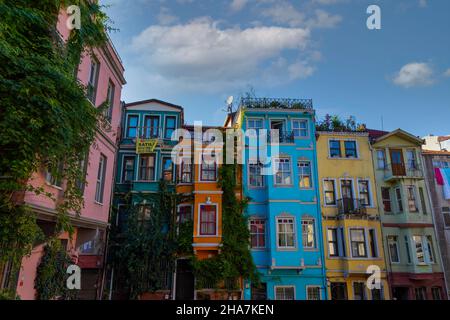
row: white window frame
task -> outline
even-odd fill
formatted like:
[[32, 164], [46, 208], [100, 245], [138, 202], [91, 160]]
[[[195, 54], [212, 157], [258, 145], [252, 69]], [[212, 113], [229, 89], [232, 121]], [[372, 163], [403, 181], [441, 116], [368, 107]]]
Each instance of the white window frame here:
[[[258, 162], [259, 163], [248, 163], [248, 167], [247, 184], [249, 188], [254, 189], [260, 189], [265, 187], [265, 177], [263, 174], [262, 176], [263, 166], [262, 164]], [[260, 173], [262, 185], [259, 186], [251, 185], [250, 180], [251, 182], [251, 172], [250, 167], [255, 165], [258, 166], [259, 164], [260, 168]]]
[[273, 182], [275, 187], [292, 187], [293, 185], [293, 178], [292, 161], [291, 157], [283, 156], [281, 156], [274, 159], [275, 161], [276, 169], [278, 170], [278, 164], [280, 160], [288, 160], [289, 162], [289, 170], [290, 184], [283, 184], [285, 183], [278, 184], [276, 181], [277, 173], [279, 173], [280, 171], [273, 175]]
[[[357, 226], [352, 226], [348, 228], [348, 241], [351, 258], [358, 259], [369, 259], [371, 258], [368, 251], [368, 240], [367, 231], [365, 227]], [[354, 256], [353, 254], [352, 241], [352, 230], [362, 230], [363, 232], [364, 239], [365, 251], [366, 255], [364, 256]]]
[[[309, 190], [314, 189], [313, 176], [313, 164], [311, 160], [307, 159], [298, 159], [297, 162], [297, 176], [299, 181], [298, 182], [299, 188], [303, 190]], [[301, 177], [304, 177], [304, 175], [301, 175], [301, 171], [300, 170], [301, 168], [300, 163], [309, 163], [309, 167], [310, 171], [309, 175], [310, 181], [310, 186], [308, 187], [301, 187], [300, 184]]]
[[[387, 161], [386, 150], [384, 149], [376, 149], [377, 168], [377, 170], [385, 170], [387, 167]], [[384, 165], [382, 168], [380, 165], [380, 160], [378, 156], [379, 151], [380, 152], [383, 152], [383, 159]]]
[[[105, 189], [105, 185], [106, 181], [105, 180], [106, 176], [107, 166], [108, 163], [106, 155], [102, 153], [100, 153], [99, 163], [98, 172], [97, 170], [96, 184], [95, 197], [94, 195], [95, 202], [99, 204], [103, 204], [104, 198]], [[100, 178], [99, 176], [100, 173]]]
[[[329, 138], [328, 141], [328, 151], [327, 149], [328, 154], [328, 158], [331, 159], [339, 159], [343, 158], [343, 153], [341, 140], [336, 138]], [[332, 157], [331, 154], [331, 143], [332, 141], [336, 141], [339, 142], [340, 155], [337, 157]]]
[[[303, 249], [308, 250], [314, 250], [317, 248], [316, 233], [316, 223], [314, 218], [310, 217], [303, 217], [301, 220], [302, 241], [302, 245]], [[313, 238], [313, 246], [305, 246], [303, 242], [304, 231], [303, 228], [304, 222], [312, 222]]]
[[175, 124], [174, 133], [177, 129], [178, 119], [178, 115], [172, 114], [165, 114], [164, 117], [164, 123], [162, 127], [161, 125], [162, 133], [162, 139], [171, 140], [171, 137], [167, 138], [166, 135], [166, 130], [167, 118], [175, 118]]
[[[218, 235], [218, 227], [219, 223], [218, 216], [218, 204], [216, 203], [199, 203], [198, 208], [198, 213], [197, 220], [198, 218], [197, 225], [197, 237], [217, 237]], [[213, 235], [203, 235], [200, 233], [201, 225], [201, 207], [204, 206], [213, 206], [215, 207], [216, 215], [215, 219], [216, 223], [216, 227], [215, 234]]]
[[[258, 131], [257, 129], [264, 129], [264, 118], [258, 117], [250, 117], [246, 118], [246, 126], [247, 130], [250, 129], [255, 129], [257, 131]], [[262, 127], [260, 128], [249, 127], [249, 122], [252, 121], [256, 121], [254, 120], [261, 121], [262, 125]]]
[[122, 155], [121, 170], [121, 183], [126, 183], [124, 179], [125, 178], [124, 174], [125, 168], [124, 166], [125, 162], [125, 158], [129, 157], [129, 158], [133, 157], [134, 159], [134, 168], [133, 179], [129, 182], [135, 181], [136, 179], [136, 163], [137, 165], [136, 160], [137, 159], [136, 154], [124, 154]]
[[[419, 209], [417, 195], [418, 197], [417, 189], [415, 185], [408, 185], [406, 186], [407, 194], [408, 212], [413, 213], [419, 213], [420, 210]], [[410, 192], [412, 189], [412, 194], [414, 198], [415, 211], [411, 211], [410, 208], [410, 202], [409, 204], [410, 198]]]
[[[294, 139], [308, 139], [310, 138], [309, 121], [308, 119], [304, 119], [294, 118], [296, 119], [291, 119], [291, 129], [293, 133], [294, 137]], [[295, 122], [302, 123], [300, 122], [306, 123], [306, 127], [304, 128], [298, 127], [300, 128], [294, 128], [294, 124]], [[298, 135], [300, 136], [296, 136], [295, 133], [295, 132], [297, 129], [300, 133], [302, 130], [306, 130], [306, 135], [304, 136]]]
[[250, 249], [253, 250], [257, 251], [258, 250], [265, 250], [267, 247], [267, 221], [265, 218], [256, 216], [251, 216], [253, 217], [249, 218], [248, 222], [250, 237], [252, 236], [251, 227], [251, 222], [254, 221], [263, 221], [264, 223], [264, 246], [262, 247], [260, 246], [256, 247], [252, 247], [251, 244], [251, 238], [250, 241]]
[[[141, 119], [141, 117], [139, 113], [127, 113], [126, 116], [124, 138], [129, 139], [135, 139], [139, 138], [139, 131]], [[137, 116], [137, 120], [136, 135], [137, 136], [133, 137], [128, 136], [128, 129], [129, 121], [128, 121], [130, 116]]]
[[[405, 204], [403, 200], [403, 196], [401, 187], [398, 187], [394, 188], [394, 191], [396, 203], [396, 212], [399, 213], [404, 213], [405, 211]], [[400, 202], [402, 205], [402, 209], [404, 210], [400, 210], [399, 205]], [[400, 198], [399, 200], [398, 194], [400, 194]], [[398, 193], [397, 194], [397, 189], [400, 192]]]
[[[144, 155], [140, 153], [137, 158], [138, 159], [137, 166], [137, 180], [135, 181], [142, 182], [154, 182], [156, 181], [157, 171], [159, 168], [157, 158], [157, 153], [155, 152], [147, 154]], [[154, 169], [153, 176], [151, 180], [143, 180], [141, 179], [140, 170], [140, 165], [141, 157], [145, 156], [143, 157], [153, 156], [154, 158]]]
[[[339, 200], [338, 194], [337, 183], [337, 179], [335, 178], [324, 178], [322, 179], [323, 191], [323, 195], [324, 199], [323, 203], [324, 207], [337, 207], [338, 203], [338, 198]], [[326, 202], [325, 181], [333, 181], [334, 187], [334, 192], [335, 204], [327, 204]]]
[[[297, 232], [296, 217], [292, 215], [284, 214], [282, 214], [275, 217], [276, 238], [276, 244], [277, 250], [282, 251], [293, 251], [297, 250], [298, 245]], [[281, 247], [279, 244], [279, 236], [278, 219], [292, 219], [293, 227], [293, 236], [294, 246], [289, 246]]]
[[[387, 240], [387, 246], [388, 250], [389, 260], [391, 264], [400, 264], [401, 262], [401, 260], [399, 248], [399, 236], [397, 235], [388, 235], [386, 236]], [[396, 252], [398, 259], [398, 261], [393, 261], [392, 259], [391, 248], [390, 243], [392, 242], [389, 238], [391, 237], [396, 237], [395, 244]]]
[[[322, 287], [317, 285], [307, 285], [306, 288], [306, 300], [311, 301], [318, 301], [322, 300]], [[319, 291], [319, 299], [317, 300], [309, 299], [309, 294], [308, 290], [311, 288], [318, 289]]]
[[274, 296], [275, 300], [284, 301], [292, 301], [289, 299], [277, 299], [277, 289], [280, 289], [293, 288], [293, 299], [291, 300], [296, 300], [296, 289], [295, 285], [283, 285], [279, 286], [274, 286]]
[[369, 178], [357, 178], [357, 186], [358, 196], [358, 200], [361, 200], [360, 187], [360, 182], [362, 181], [367, 182], [368, 193], [369, 201], [369, 205], [364, 206], [367, 208], [372, 208], [374, 207], [374, 203], [372, 195], [372, 191], [371, 182]]
[[[352, 160], [356, 159], [360, 159], [359, 145], [357, 139], [344, 139], [342, 140], [343, 144], [343, 154], [341, 154], [341, 157], [344, 159]], [[347, 142], [354, 142], [355, 144], [356, 157], [347, 157], [346, 154], [346, 150], [345, 143]]]

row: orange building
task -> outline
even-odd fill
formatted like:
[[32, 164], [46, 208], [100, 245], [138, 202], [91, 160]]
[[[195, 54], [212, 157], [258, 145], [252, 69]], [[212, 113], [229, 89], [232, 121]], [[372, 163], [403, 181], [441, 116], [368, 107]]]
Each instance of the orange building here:
[[[217, 127], [203, 127], [203, 137], [202, 148], [194, 148], [194, 141], [186, 141], [185, 147], [190, 146], [191, 152], [182, 152], [183, 161], [178, 165], [176, 193], [183, 196], [186, 200], [178, 205], [178, 222], [181, 223], [188, 220], [192, 220], [193, 228], [193, 241], [192, 245], [194, 254], [199, 260], [210, 258], [219, 254], [222, 240], [222, 191], [218, 183], [219, 163], [204, 155], [207, 154], [215, 155], [216, 159], [220, 157], [219, 150], [208, 147], [212, 141], [208, 136], [208, 129], [221, 129]], [[196, 288], [189, 257], [180, 256], [177, 261], [176, 276], [174, 285], [175, 299], [196, 299], [201, 294], [206, 294], [213, 298], [211, 294], [217, 288]], [[194, 126], [184, 126], [188, 131], [194, 136]]]

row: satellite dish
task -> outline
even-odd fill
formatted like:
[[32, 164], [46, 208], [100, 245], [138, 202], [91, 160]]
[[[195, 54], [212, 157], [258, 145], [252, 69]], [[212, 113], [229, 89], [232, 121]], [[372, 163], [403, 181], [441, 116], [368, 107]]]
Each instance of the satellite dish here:
[[226, 101], [227, 105], [231, 105], [233, 103], [234, 97], [233, 96], [229, 96]]

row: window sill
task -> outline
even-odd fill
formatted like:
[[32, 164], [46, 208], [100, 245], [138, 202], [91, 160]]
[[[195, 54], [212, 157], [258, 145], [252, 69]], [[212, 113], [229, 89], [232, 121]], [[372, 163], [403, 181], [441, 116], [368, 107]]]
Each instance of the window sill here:
[[46, 181], [46, 185], [55, 189], [60, 190], [58, 191], [63, 191], [63, 188], [59, 186], [55, 185], [52, 184]]
[[94, 203], [97, 205], [103, 206], [104, 204], [99, 202], [95, 200]]
[[288, 185], [276, 184], [274, 184], [274, 187], [277, 188], [292, 188], [293, 186], [292, 184]]

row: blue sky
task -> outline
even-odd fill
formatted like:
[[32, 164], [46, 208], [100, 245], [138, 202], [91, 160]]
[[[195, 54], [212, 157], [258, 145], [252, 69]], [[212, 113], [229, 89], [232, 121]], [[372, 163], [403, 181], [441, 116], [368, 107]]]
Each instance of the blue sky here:
[[[212, 125], [223, 124], [226, 97], [232, 95], [237, 98], [252, 88], [258, 97], [312, 98], [319, 118], [330, 112], [345, 117], [352, 115], [372, 128], [381, 129], [381, 117], [386, 131], [400, 127], [416, 135], [439, 134], [450, 134], [450, 0], [306, 0], [302, 1], [274, 0], [102, 0], [103, 4], [111, 6], [106, 10], [118, 31], [111, 35], [124, 63], [127, 81], [122, 98], [127, 102], [152, 98], [156, 98], [184, 106], [187, 122], [202, 120]], [[381, 8], [381, 30], [370, 30], [366, 27], [367, 9], [373, 3]]]

